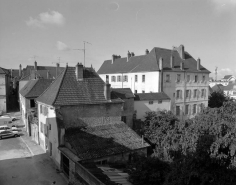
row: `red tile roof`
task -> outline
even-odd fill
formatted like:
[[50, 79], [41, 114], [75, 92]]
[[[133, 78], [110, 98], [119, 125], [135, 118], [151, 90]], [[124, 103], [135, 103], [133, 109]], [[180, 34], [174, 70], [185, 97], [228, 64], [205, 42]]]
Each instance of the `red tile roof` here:
[[82, 128], [74, 128], [66, 129], [65, 134], [65, 141], [68, 142], [75, 151], [77, 156], [82, 160], [86, 160], [99, 158], [107, 156], [119, 154], [127, 152], [134, 150], [145, 148], [149, 146], [145, 141], [142, 141], [142, 138], [128, 126], [124, 122], [118, 121], [104, 125]]
[[160, 93], [139, 93], [135, 94], [135, 96], [134, 100], [137, 101], [143, 101], [148, 100], [146, 101], [151, 100], [170, 100], [169, 96], [167, 95], [163, 92], [158, 92]]
[[56, 106], [65, 105], [91, 104], [103, 103], [108, 102], [105, 98], [104, 95], [104, 82], [94, 70], [95, 69], [89, 68], [84, 68], [83, 71], [83, 80], [81, 81], [77, 81], [76, 78], [75, 71], [75, 67], [67, 67], [64, 72], [60, 74], [47, 90], [37, 99], [37, 101], [50, 105]]
[[[189, 53], [185, 52], [185, 60], [181, 59], [178, 52], [176, 50], [172, 50], [155, 47], [150, 51], [150, 53], [146, 55], [136, 56], [132, 56], [127, 63], [127, 57], [123, 58], [119, 58], [115, 59], [113, 65], [111, 60], [106, 60], [102, 65], [98, 71], [98, 74], [106, 74], [119, 73], [123, 72], [124, 73], [152, 71], [158, 71], [159, 69], [159, 58], [162, 57], [163, 59], [163, 70], [177, 71], [181, 71], [180, 67], [180, 63], [184, 61], [184, 67], [185, 71], [198, 72], [197, 67], [197, 62]], [[171, 69], [170, 64], [170, 59], [171, 55], [174, 56], [174, 67], [175, 68]], [[201, 65], [200, 66], [201, 73], [202, 72], [211, 73]]]

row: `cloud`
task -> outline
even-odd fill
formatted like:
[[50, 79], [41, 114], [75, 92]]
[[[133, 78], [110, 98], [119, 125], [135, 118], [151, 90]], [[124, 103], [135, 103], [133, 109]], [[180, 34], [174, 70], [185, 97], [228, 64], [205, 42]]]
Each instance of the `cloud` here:
[[225, 72], [232, 72], [232, 70], [228, 68], [223, 68], [225, 69], [220, 69], [220, 71]]
[[60, 41], [57, 41], [57, 42], [56, 46], [58, 50], [63, 51], [69, 51], [70, 49], [66, 44]]
[[236, 0], [210, 0], [211, 4], [212, 2], [215, 8], [215, 10], [217, 13], [230, 12], [235, 12], [236, 8], [235, 10], [236, 6]]
[[30, 17], [28, 21], [26, 21], [26, 23], [28, 26], [44, 28], [46, 24], [47, 25], [51, 25], [62, 26], [65, 24], [65, 20], [64, 16], [60, 13], [55, 11], [49, 11], [51, 12], [46, 12], [40, 13], [38, 17], [34, 19], [35, 18]]

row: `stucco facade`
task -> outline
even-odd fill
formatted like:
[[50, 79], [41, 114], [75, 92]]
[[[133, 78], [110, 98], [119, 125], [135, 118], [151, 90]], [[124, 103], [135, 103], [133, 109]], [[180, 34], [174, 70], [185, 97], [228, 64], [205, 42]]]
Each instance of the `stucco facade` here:
[[[109, 77], [109, 83], [110, 83], [112, 88], [129, 88], [131, 89], [133, 93], [141, 93], [158, 92], [159, 90], [159, 71], [153, 71], [149, 72], [141, 72], [131, 73], [133, 72], [127, 73], [121, 73], [103, 74], [99, 74], [100, 77], [105, 81], [106, 81], [106, 75], [110, 76]], [[118, 79], [120, 78], [121, 80], [119, 81]], [[121, 79], [125, 79], [125, 81], [123, 80]], [[126, 77], [127, 75], [127, 79]]]
[[9, 96], [10, 88], [9, 83], [10, 85], [10, 80], [9, 75], [5, 73], [6, 74], [0, 74], [0, 112], [4, 113], [7, 112], [8, 108]]

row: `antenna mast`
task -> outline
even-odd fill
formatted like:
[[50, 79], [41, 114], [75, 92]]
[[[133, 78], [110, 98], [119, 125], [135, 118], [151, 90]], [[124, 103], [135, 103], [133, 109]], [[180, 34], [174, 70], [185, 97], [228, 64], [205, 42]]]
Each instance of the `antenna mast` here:
[[84, 53], [84, 68], [85, 66], [85, 52], [86, 48], [85, 45], [88, 44], [92, 45], [92, 44], [86, 41], [82, 41], [84, 42], [84, 49], [72, 49], [75, 50], [82, 50]]

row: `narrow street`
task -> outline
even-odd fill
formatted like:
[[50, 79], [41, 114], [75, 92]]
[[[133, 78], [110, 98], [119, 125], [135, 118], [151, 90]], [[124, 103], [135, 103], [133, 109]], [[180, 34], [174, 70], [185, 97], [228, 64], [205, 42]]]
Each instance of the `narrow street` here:
[[56, 172], [56, 168], [53, 162], [47, 154], [43, 150], [43, 149], [28, 137], [24, 131], [22, 131], [22, 136], [14, 138], [8, 138], [0, 140], [0, 185], [49, 185], [54, 184], [59, 185], [63, 185], [67, 184], [66, 180], [61, 174]]

